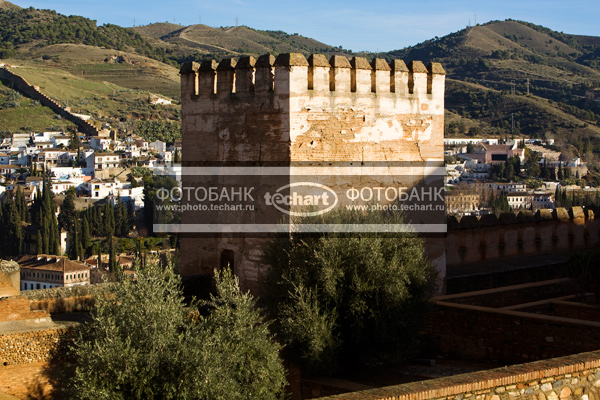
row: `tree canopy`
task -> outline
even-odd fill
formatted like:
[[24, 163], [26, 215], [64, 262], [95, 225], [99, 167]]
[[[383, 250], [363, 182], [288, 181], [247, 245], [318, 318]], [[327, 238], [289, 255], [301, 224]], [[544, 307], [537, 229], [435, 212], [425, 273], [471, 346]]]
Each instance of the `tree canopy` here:
[[71, 359], [60, 378], [60, 383], [65, 389], [65, 395], [80, 399], [268, 399], [281, 398], [285, 384], [285, 373], [279, 357], [279, 345], [274, 342], [250, 295], [241, 292], [237, 280], [227, 271], [216, 274], [216, 294], [206, 301], [199, 303], [201, 314], [196, 307], [184, 308], [180, 279], [171, 266], [164, 269], [156, 263], [149, 263], [142, 269], [137, 269], [137, 282], [126, 279], [119, 283], [112, 295], [98, 298], [91, 320], [84, 325], [71, 350]]
[[[294, 232], [288, 237], [275, 239], [264, 249], [265, 263], [270, 266], [266, 274], [261, 298], [271, 317], [276, 319], [275, 327], [280, 339], [286, 347], [287, 356], [299, 363], [308, 371], [332, 373], [336, 366], [347, 360], [367, 360], [380, 357], [398, 359], [409, 354], [415, 348], [417, 329], [427, 308], [434, 285], [434, 271], [423, 254], [423, 241], [413, 234], [377, 235], [370, 233], [335, 234], [331, 233], [307, 234]], [[362, 223], [366, 224], [402, 223], [402, 214], [372, 213], [364, 216], [356, 212], [338, 212], [322, 218], [322, 222], [334, 224]], [[304, 218], [298, 223], [315, 223], [312, 219]]]

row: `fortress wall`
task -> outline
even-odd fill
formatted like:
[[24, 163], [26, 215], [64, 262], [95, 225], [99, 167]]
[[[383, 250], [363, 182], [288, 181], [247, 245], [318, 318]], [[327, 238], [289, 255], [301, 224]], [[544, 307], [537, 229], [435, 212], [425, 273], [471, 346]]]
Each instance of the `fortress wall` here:
[[[372, 400], [449, 400], [454, 399], [475, 400], [600, 400], [600, 351], [593, 351], [580, 354], [500, 368], [447, 377], [343, 394], [319, 398], [323, 400], [353, 400], [357, 399]], [[318, 396], [319, 387], [314, 387], [307, 395]]]
[[30, 300], [23, 296], [15, 296], [11, 297], [0, 298], [0, 322], [41, 318], [48, 317], [49, 315], [46, 311], [32, 308]]
[[22, 77], [5, 68], [0, 68], [0, 78], [8, 81], [12, 83], [14, 87], [29, 97], [39, 101], [44, 106], [48, 107], [61, 116], [77, 125], [80, 132], [84, 133], [88, 136], [98, 136], [98, 130], [93, 125], [68, 111], [55, 101], [44, 94], [36, 87], [30, 84]]
[[519, 310], [495, 309], [478, 306], [441, 301], [436, 301], [434, 317], [436, 322], [432, 326], [432, 336], [434, 345], [439, 354], [446, 357], [457, 357], [464, 359], [492, 361], [504, 364], [513, 364], [595, 350], [600, 347], [600, 322], [573, 319], [573, 315], [566, 317], [531, 313]]
[[568, 210], [561, 208], [554, 210], [539, 210], [535, 215], [516, 217], [512, 214], [504, 214], [497, 218], [492, 215], [483, 216], [478, 219], [472, 216], [463, 217], [460, 222], [454, 217], [450, 217], [448, 223], [449, 230], [446, 239], [446, 262], [448, 266], [466, 264], [498, 259], [566, 251], [589, 248], [600, 245], [600, 221], [595, 216], [593, 210], [574, 207]]

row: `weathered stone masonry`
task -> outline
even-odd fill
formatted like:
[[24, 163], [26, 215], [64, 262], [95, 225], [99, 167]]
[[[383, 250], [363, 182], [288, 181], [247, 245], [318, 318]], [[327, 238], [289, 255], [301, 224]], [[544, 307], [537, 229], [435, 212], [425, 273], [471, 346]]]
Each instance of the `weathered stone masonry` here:
[[48, 361], [54, 352], [65, 350], [67, 345], [71, 343], [76, 328], [59, 328], [55, 329], [36, 330], [9, 334], [0, 334], [0, 365], [9, 365], [35, 363], [35, 362]]
[[352, 400], [356, 399], [367, 400], [533, 400], [600, 400], [600, 350], [570, 356], [455, 376], [381, 388], [327, 397], [322, 399]]
[[[389, 64], [381, 59], [367, 60], [358, 56], [350, 60], [342, 56], [334, 56], [327, 60], [323, 55], [311, 55], [307, 60], [302, 54], [282, 54], [276, 59], [270, 55], [223, 60], [218, 64], [214, 61], [183, 64], [181, 71], [183, 158], [184, 166], [213, 165], [290, 165], [295, 162], [307, 162], [320, 167], [326, 166], [328, 162], [360, 163], [366, 161], [443, 162], [444, 91], [445, 73], [440, 64], [433, 63], [426, 66], [417, 60], [407, 65], [399, 59]], [[228, 251], [235, 260], [235, 271], [244, 287], [251, 287], [260, 273], [260, 239], [233, 237], [203, 237], [188, 235], [182, 239], [182, 275], [190, 275], [208, 272], [219, 265], [224, 251]], [[410, 186], [424, 179], [422, 175], [405, 173], [403, 185]], [[443, 260], [442, 254], [433, 254], [430, 258]], [[444, 265], [439, 265], [442, 276]]]
[[454, 217], [449, 217], [448, 224], [448, 234], [446, 240], [446, 262], [448, 267], [465, 264], [505, 258], [542, 254], [549, 254], [556, 252], [590, 248], [600, 245], [600, 221], [596, 218], [593, 210], [580, 207], [573, 207], [569, 209], [561, 208], [554, 210], [540, 210], [534, 215], [521, 214], [517, 216], [513, 213], [502, 214], [499, 219], [494, 215], [486, 215], [479, 218], [472, 216], [461, 217], [460, 222]]

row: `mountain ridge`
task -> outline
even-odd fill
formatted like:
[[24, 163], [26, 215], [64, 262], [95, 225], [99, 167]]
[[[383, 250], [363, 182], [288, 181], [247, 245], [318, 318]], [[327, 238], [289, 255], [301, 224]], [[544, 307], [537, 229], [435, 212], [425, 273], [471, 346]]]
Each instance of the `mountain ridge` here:
[[[75, 16], [66, 17], [51, 10], [22, 9], [0, 0], [0, 58], [15, 60], [31, 67], [59, 68], [80, 79], [115, 84], [127, 90], [139, 91], [138, 97], [144, 97], [143, 93], [154, 92], [177, 99], [179, 90], [177, 66], [182, 62], [270, 53], [276, 55], [283, 52], [320, 53], [327, 55], [359, 56], [441, 62], [447, 72], [446, 111], [446, 136], [467, 136], [557, 138], [558, 147], [567, 154], [584, 156], [592, 165], [591, 171], [599, 172], [600, 148], [600, 37], [567, 34], [527, 22], [514, 20], [494, 21], [470, 27], [405, 48], [383, 53], [356, 53], [309, 38], [280, 31], [262, 31], [245, 26], [216, 28], [198, 24], [185, 26], [165, 22], [127, 28], [110, 25], [96, 26], [95, 21]], [[126, 120], [149, 114], [132, 112], [129, 108], [116, 107], [112, 118]], [[35, 83], [36, 77], [33, 73], [28, 79]]]

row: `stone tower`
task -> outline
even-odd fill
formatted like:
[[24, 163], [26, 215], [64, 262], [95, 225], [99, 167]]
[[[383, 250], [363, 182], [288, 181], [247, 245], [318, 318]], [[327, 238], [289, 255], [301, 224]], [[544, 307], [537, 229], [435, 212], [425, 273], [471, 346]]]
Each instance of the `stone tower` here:
[[[184, 167], [224, 165], [231, 166], [288, 166], [297, 163], [318, 167], [344, 162], [355, 166], [370, 162], [443, 163], [444, 94], [445, 72], [439, 63], [431, 63], [426, 67], [421, 61], [413, 61], [407, 66], [401, 59], [389, 63], [382, 59], [369, 60], [359, 57], [332, 56], [329, 60], [323, 55], [312, 55], [307, 59], [301, 54], [280, 54], [276, 59], [271, 55], [224, 60], [217, 64], [215, 60], [184, 64], [181, 69], [183, 152], [182, 156]], [[182, 275], [190, 275], [207, 272], [226, 263], [232, 264], [243, 286], [251, 289], [260, 272], [260, 246], [266, 239], [250, 235], [194, 233], [189, 232], [182, 237]], [[407, 186], [425, 178], [422, 172], [411, 173]], [[439, 249], [429, 256], [433, 259], [441, 257]]]

